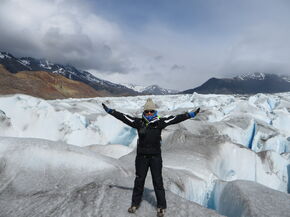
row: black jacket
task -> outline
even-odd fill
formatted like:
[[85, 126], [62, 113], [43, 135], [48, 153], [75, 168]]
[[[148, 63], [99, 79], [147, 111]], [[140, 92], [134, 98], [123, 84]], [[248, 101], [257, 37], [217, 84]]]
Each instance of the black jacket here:
[[161, 130], [170, 125], [179, 123], [190, 118], [190, 117], [187, 113], [174, 116], [170, 116], [165, 118], [157, 118], [150, 122], [149, 122], [144, 118], [140, 118], [132, 117], [128, 115], [122, 113], [115, 110], [111, 110], [110, 114], [123, 122], [128, 125], [136, 129], [137, 129], [138, 133], [137, 154], [161, 154]]

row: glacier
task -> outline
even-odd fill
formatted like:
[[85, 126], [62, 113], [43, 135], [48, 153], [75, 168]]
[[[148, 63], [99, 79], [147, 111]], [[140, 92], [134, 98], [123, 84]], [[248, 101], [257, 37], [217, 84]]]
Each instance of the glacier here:
[[219, 213], [229, 217], [242, 216], [289, 216], [290, 212], [290, 208], [289, 204], [290, 200], [290, 195], [271, 189], [257, 183], [243, 180], [237, 180], [230, 182], [219, 182], [217, 187], [219, 194], [215, 195], [216, 207]]
[[[134, 177], [134, 161], [136, 153], [137, 132], [104, 112], [101, 103], [105, 103], [110, 107], [133, 116], [141, 116], [142, 108], [148, 96], [91, 98], [82, 99], [45, 100], [25, 95], [17, 94], [13, 95], [0, 96], [0, 216], [116, 216], [128, 216], [127, 209], [130, 203]], [[167, 216], [286, 216], [290, 216], [289, 206], [282, 204], [290, 204], [290, 132], [290, 93], [245, 95], [204, 95], [196, 93], [189, 95], [150, 96], [157, 105], [160, 116], [184, 113], [200, 107], [201, 111], [197, 117], [169, 127], [162, 132], [163, 175], [168, 203]], [[150, 174], [148, 175], [142, 204], [136, 216], [156, 216], [156, 203]], [[260, 206], [267, 206], [267, 209], [260, 209]]]

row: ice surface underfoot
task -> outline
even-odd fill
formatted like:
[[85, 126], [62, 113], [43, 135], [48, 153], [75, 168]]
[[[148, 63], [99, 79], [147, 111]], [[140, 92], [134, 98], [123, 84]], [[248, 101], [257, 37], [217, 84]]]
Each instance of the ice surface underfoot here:
[[267, 216], [272, 217], [290, 217], [290, 195], [268, 188], [262, 185], [258, 184], [254, 182], [242, 180], [238, 180], [231, 182], [219, 182], [216, 187], [216, 191], [221, 193], [217, 194], [215, 199], [216, 203], [216, 210], [220, 213], [229, 217], [256, 217], [254, 216], [265, 217]]
[[[85, 185], [77, 187], [69, 192], [50, 191], [46, 192], [38, 192], [31, 195], [29, 194], [22, 195], [5, 191], [1, 193], [0, 212], [0, 216], [18, 217], [23, 216], [38, 217], [42, 216], [61, 217], [111, 217], [115, 216], [122, 217], [134, 216], [151, 217], [156, 216], [156, 203], [154, 191], [147, 189], [145, 189], [142, 203], [136, 214], [132, 215], [128, 214], [127, 210], [130, 204], [130, 200], [132, 192], [132, 187], [110, 184], [103, 184], [92, 182]], [[178, 216], [182, 217], [186, 217], [190, 216], [195, 217], [215, 217], [222, 216], [212, 211], [194, 203], [178, 197], [170, 192], [166, 192], [168, 205], [169, 205], [165, 216], [174, 217]]]
[[[96, 154], [92, 151], [83, 148], [40, 139], [6, 138], [0, 137], [0, 217], [20, 217], [24, 216], [35, 217], [102, 217], [110, 217], [117, 216], [121, 217], [130, 216], [127, 211], [131, 202], [132, 188], [134, 177], [129, 168], [125, 168], [121, 161]], [[193, 202], [181, 198], [177, 195], [167, 191], [167, 195], [168, 207], [166, 216], [173, 217], [179, 216], [183, 217], [190, 216], [196, 217], [221, 216], [213, 211], [205, 208]], [[135, 216], [140, 216], [147, 217], [156, 216], [156, 200], [152, 185], [147, 182], [144, 194], [142, 205]]]

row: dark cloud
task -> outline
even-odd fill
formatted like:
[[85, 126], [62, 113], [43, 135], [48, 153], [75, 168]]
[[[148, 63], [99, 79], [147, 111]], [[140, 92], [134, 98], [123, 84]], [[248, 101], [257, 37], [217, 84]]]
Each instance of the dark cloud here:
[[[29, 0], [25, 1], [25, 5], [21, 0], [5, 1], [1, 3], [0, 14], [0, 49], [6, 51], [10, 52], [17, 56], [28, 56], [44, 58], [57, 62], [70, 64], [85, 69], [92, 68], [110, 73], [118, 72], [119, 73], [127, 73], [129, 69], [130, 63], [122, 53], [118, 46], [120, 42], [120, 31], [114, 24], [96, 15], [88, 8], [83, 7], [81, 1], [70, 1], [66, 0], [60, 1], [52, 0], [54, 1], [45, 0], [41, 1]], [[32, 13], [28, 13], [30, 9]], [[17, 10], [17, 15], [14, 14]]]
[[189, 1], [183, 0], [179, 2], [162, 0], [157, 2], [152, 0], [144, 1], [132, 5], [130, 0], [121, 1], [111, 0], [28, 0], [2, 0], [0, 8], [0, 50], [7, 51], [19, 56], [28, 56], [46, 58], [52, 61], [66, 64], [70, 64], [83, 69], [90, 69], [99, 75], [116, 82], [123, 82], [127, 79], [129, 83], [140, 83], [149, 85], [157, 81], [160, 86], [182, 90], [200, 85], [211, 77], [226, 77], [247, 72], [266, 72], [290, 74], [290, 24], [289, 1], [281, 0], [276, 1], [268, 0], [249, 0], [239, 1], [225, 0], [219, 1], [203, 0]]

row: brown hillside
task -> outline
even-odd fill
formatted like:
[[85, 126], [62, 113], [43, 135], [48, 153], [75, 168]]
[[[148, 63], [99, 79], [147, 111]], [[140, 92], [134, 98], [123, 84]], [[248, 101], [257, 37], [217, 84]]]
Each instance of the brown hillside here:
[[13, 94], [20, 93], [42, 98], [47, 99], [52, 99], [75, 98], [81, 98], [103, 96], [109, 95], [105, 92], [97, 91], [91, 87], [83, 83], [76, 81], [71, 80], [63, 76], [43, 71], [25, 71], [13, 74], [6, 70], [3, 65], [0, 64], [0, 95], [9, 94]]

